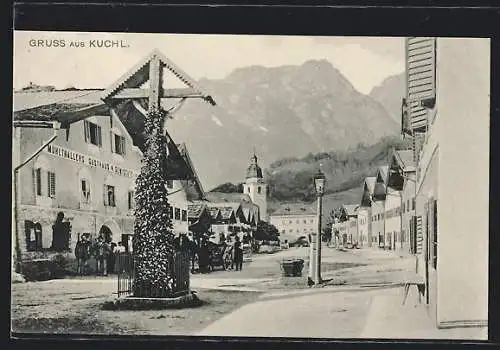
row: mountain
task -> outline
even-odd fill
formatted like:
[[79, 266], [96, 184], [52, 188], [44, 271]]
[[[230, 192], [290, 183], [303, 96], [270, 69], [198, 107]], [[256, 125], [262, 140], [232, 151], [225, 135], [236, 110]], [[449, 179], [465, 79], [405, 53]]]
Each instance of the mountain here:
[[399, 127], [380, 103], [358, 92], [344, 76], [326, 60], [310, 60], [299, 66], [283, 66], [272, 68], [253, 66], [236, 69], [225, 78], [216, 80], [202, 79], [198, 83], [215, 98], [217, 106], [211, 106], [201, 100], [188, 100], [166, 125], [172, 138], [177, 142], [185, 142], [203, 185], [207, 190], [221, 183], [243, 181], [254, 146], [260, 165], [264, 168], [277, 159], [303, 156], [310, 152], [314, 153], [335, 150], [346, 150], [360, 143], [374, 144], [384, 136], [398, 134]]
[[401, 118], [401, 105], [405, 92], [405, 74], [401, 73], [387, 78], [379, 85], [373, 88], [369, 95], [373, 99], [381, 104], [386, 110], [394, 121], [400, 124]]

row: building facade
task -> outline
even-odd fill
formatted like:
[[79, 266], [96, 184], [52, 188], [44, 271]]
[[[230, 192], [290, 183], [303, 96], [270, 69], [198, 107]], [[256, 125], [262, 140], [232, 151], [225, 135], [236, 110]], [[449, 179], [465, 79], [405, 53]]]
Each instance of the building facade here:
[[280, 240], [283, 241], [294, 242], [301, 237], [309, 238], [309, 235], [317, 231], [318, 227], [316, 209], [310, 206], [299, 204], [284, 204], [270, 215], [270, 223], [275, 226], [280, 234]]
[[[416, 221], [415, 238], [417, 242], [418, 272], [424, 278], [426, 285], [426, 301], [430, 315], [439, 327], [466, 326], [486, 326], [488, 319], [488, 281], [489, 185], [490, 45], [489, 39], [430, 38], [406, 38], [406, 74], [408, 79], [403, 123], [405, 132], [413, 137], [416, 162]], [[423, 78], [421, 66], [416, 66], [415, 62], [426, 62], [427, 69]]]
[[[23, 256], [35, 255], [45, 251], [72, 250], [81, 234], [88, 233], [94, 236], [100, 233], [106, 234], [115, 242], [121, 241], [128, 245], [133, 233], [135, 180], [139, 172], [142, 155], [141, 151], [133, 145], [133, 141], [120, 120], [114, 115], [90, 117], [74, 123], [68, 132], [58, 129], [56, 139], [31, 161], [19, 170], [18, 176], [19, 188], [17, 244]], [[17, 164], [31, 155], [46, 141], [53, 135], [50, 129], [26, 128], [16, 128], [14, 132], [14, 154], [18, 155], [15, 160]], [[56, 243], [59, 237], [54, 237], [52, 228], [59, 214], [70, 230], [63, 239], [69, 238], [69, 242]], [[30, 93], [35, 100], [37, 93]]]
[[366, 229], [367, 233], [367, 243], [368, 247], [372, 247], [373, 245], [377, 245], [377, 234], [373, 234], [373, 226], [374, 216], [372, 207], [373, 205], [373, 199], [374, 189], [376, 178], [374, 177], [366, 177], [363, 184], [362, 199], [361, 197], [360, 210], [366, 211], [367, 221]]
[[387, 241], [385, 233], [386, 231], [386, 220], [385, 205], [387, 189], [387, 182], [388, 166], [382, 166], [378, 168], [377, 173], [375, 179], [372, 208], [372, 236], [376, 234], [377, 238], [378, 246], [381, 248], [386, 248], [386, 241]]

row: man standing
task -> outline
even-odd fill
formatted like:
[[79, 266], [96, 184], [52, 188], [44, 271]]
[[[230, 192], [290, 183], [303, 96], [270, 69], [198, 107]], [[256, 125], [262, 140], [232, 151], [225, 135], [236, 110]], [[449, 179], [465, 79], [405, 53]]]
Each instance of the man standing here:
[[235, 238], [234, 249], [233, 247], [234, 255], [234, 262], [236, 266], [236, 271], [241, 271], [242, 269], [243, 255], [243, 251], [242, 244], [238, 235], [236, 235]]
[[108, 271], [107, 270], [107, 266], [109, 255], [109, 249], [110, 251], [109, 245], [104, 239], [101, 235], [98, 240], [98, 249], [97, 254], [98, 252], [97, 266], [98, 274], [102, 274], [103, 276], [107, 276]]
[[87, 261], [90, 255], [90, 243], [87, 238], [87, 235], [83, 234], [81, 238], [77, 243], [75, 247], [75, 255], [77, 259], [77, 273], [81, 275], [85, 274], [84, 273], [84, 269]]

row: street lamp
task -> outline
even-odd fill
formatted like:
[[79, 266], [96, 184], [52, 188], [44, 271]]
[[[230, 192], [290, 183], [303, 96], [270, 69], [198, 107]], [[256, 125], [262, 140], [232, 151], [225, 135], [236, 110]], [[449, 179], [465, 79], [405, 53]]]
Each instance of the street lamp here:
[[310, 257], [309, 266], [309, 284], [321, 284], [321, 233], [322, 227], [321, 223], [322, 217], [322, 197], [324, 193], [326, 178], [320, 168], [314, 176], [314, 182], [315, 190], [317, 198], [317, 232], [311, 235]]

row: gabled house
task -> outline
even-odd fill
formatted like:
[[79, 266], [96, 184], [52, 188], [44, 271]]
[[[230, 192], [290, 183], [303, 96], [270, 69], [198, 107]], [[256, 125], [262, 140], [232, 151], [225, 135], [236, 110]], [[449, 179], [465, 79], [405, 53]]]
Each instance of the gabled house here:
[[[398, 234], [394, 236], [393, 249], [411, 253], [410, 247], [413, 246], [410, 241], [410, 222], [414, 211], [415, 183], [415, 167], [413, 159], [413, 150], [393, 150], [392, 153], [389, 166], [388, 193], [394, 194], [386, 202], [386, 208], [388, 219], [386, 225], [388, 231], [392, 231]], [[391, 217], [390, 210], [394, 211], [396, 207], [396, 211]]]
[[347, 243], [358, 244], [359, 242], [358, 219], [357, 221], [359, 205], [355, 204], [349, 205], [341, 205], [341, 217], [344, 221], [346, 226], [346, 233]]
[[387, 190], [388, 170], [388, 166], [380, 166], [377, 170], [374, 187], [372, 199], [372, 237], [377, 236], [378, 246], [385, 249], [387, 240], [385, 233], [385, 205]]
[[[359, 211], [360, 215], [360, 220], [357, 221], [363, 236], [363, 232], [366, 232], [367, 242], [368, 246], [372, 248], [372, 244], [376, 244], [377, 240], [377, 236], [372, 234], [372, 219], [373, 221], [372, 209], [374, 190], [376, 179], [376, 177], [368, 177], [364, 179], [362, 195]], [[364, 220], [364, 222], [359, 222]]]

